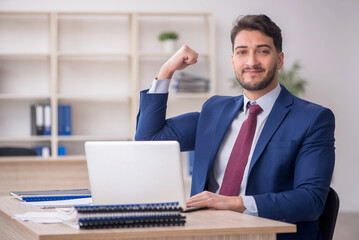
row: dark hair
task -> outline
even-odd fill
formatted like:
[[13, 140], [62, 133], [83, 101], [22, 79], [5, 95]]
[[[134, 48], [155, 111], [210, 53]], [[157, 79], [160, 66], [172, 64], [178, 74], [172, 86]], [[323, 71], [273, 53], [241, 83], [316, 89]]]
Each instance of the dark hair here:
[[277, 51], [280, 52], [282, 51], [282, 39], [281, 30], [268, 16], [261, 14], [263, 15], [251, 15], [241, 16], [237, 18], [235, 22], [232, 30], [231, 32], [232, 52], [234, 49], [234, 42], [237, 35], [241, 30], [257, 30], [272, 38]]

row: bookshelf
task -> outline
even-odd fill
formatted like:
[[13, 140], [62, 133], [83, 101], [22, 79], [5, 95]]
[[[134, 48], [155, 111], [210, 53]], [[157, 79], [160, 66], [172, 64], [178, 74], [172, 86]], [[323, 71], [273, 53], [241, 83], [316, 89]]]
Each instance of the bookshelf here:
[[[0, 146], [13, 146], [32, 147], [40, 145], [50, 146], [52, 151], [49, 159], [61, 159], [57, 152], [58, 146], [65, 145], [67, 150], [67, 157], [84, 158], [84, 142], [90, 140], [132, 140], [135, 132], [135, 125], [139, 102], [139, 91], [148, 88], [160, 67], [172, 54], [164, 52], [157, 36], [163, 31], [172, 30], [178, 32], [180, 37], [177, 43], [177, 48], [186, 43], [201, 54], [198, 63], [187, 70], [192, 73], [203, 76], [210, 79], [210, 91], [206, 93], [174, 93], [170, 90], [171, 95], [168, 112], [168, 117], [190, 111], [198, 111], [205, 100], [215, 93], [214, 19], [211, 13], [185, 13], [93, 12], [0, 12], [0, 115]], [[51, 136], [31, 136], [30, 106], [34, 104], [52, 104], [51, 123], [52, 131]], [[72, 108], [72, 136], [58, 136], [57, 131], [57, 107], [61, 104], [70, 104]]]

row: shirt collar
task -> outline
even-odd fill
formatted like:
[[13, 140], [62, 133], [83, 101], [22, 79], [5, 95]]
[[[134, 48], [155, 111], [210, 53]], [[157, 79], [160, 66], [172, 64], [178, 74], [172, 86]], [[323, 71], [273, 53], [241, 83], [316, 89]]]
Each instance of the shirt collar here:
[[243, 97], [244, 103], [244, 112], [247, 113], [248, 107], [247, 105], [249, 101], [250, 104], [258, 104], [263, 110], [263, 112], [269, 114], [273, 106], [281, 91], [281, 87], [279, 83], [278, 84], [275, 89], [266, 94], [255, 101], [250, 101], [245, 94], [243, 94], [244, 98]]

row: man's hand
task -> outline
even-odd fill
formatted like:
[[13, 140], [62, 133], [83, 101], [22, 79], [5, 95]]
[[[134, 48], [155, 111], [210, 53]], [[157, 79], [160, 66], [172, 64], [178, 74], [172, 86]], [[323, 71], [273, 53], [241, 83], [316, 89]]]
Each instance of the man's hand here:
[[244, 206], [242, 197], [234, 196], [235, 197], [229, 196], [225, 196], [206, 191], [203, 192], [193, 196], [189, 199], [188, 199], [186, 203], [188, 207], [206, 207], [213, 208], [221, 210], [230, 210], [239, 212], [243, 213], [246, 208]]
[[171, 79], [175, 71], [184, 69], [188, 66], [196, 63], [197, 62], [198, 54], [186, 45], [184, 45], [162, 66], [158, 75], [157, 74], [157, 78], [158, 80], [165, 79]]

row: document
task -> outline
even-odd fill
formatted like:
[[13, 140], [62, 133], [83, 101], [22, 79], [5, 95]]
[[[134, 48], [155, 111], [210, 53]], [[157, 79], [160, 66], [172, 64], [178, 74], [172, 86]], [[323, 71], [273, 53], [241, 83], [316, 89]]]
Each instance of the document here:
[[15, 219], [23, 221], [26, 221], [38, 223], [62, 223], [62, 221], [59, 217], [58, 219], [58, 212], [27, 212], [23, 214], [17, 214], [12, 218]]
[[31, 206], [39, 208], [68, 208], [76, 206], [92, 205], [92, 198], [78, 198], [80, 199], [75, 199], [56, 201], [49, 201], [29, 202], [20, 202], [18, 203], [27, 206]]

